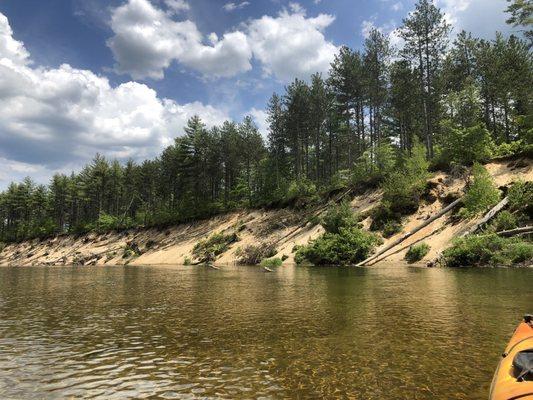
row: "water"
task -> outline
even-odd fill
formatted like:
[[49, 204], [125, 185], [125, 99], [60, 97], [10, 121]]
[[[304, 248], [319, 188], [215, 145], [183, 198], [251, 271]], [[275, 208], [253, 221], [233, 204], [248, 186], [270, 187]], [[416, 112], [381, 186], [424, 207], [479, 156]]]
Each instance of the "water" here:
[[125, 267], [0, 268], [0, 399], [127, 398], [199, 398], [258, 399], [262, 398], [439, 399], [485, 399], [496, 363], [521, 315], [533, 309], [533, 270], [490, 269], [486, 270], [455, 270], [410, 268], [394, 266], [363, 269], [332, 268], [328, 269], [282, 267], [272, 274], [253, 267], [228, 267], [219, 271], [203, 267]]

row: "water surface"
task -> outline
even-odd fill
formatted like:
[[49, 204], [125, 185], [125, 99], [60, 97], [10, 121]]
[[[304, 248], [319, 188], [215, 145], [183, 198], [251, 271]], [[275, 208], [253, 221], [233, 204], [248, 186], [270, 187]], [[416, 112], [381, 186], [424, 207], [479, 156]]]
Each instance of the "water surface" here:
[[387, 266], [362, 269], [334, 268], [327, 269], [283, 267], [270, 274], [253, 267], [226, 267], [219, 271], [202, 267], [62, 267], [0, 268], [0, 399], [127, 398], [173, 398], [282, 399], [286, 398], [415, 399], [485, 399], [496, 363], [521, 315], [533, 308], [533, 271], [505, 269], [469, 270], [428, 269]]

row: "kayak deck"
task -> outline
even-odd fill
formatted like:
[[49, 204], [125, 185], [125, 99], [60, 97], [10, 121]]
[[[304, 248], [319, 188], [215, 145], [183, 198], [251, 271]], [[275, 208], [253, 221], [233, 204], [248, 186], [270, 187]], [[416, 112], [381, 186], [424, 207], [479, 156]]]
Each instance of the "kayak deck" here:
[[528, 322], [522, 322], [517, 328], [503, 355], [501, 360], [495, 373], [491, 388], [490, 400], [533, 400], [533, 381], [518, 381], [513, 363], [516, 355], [520, 352], [533, 349], [533, 322], [527, 317]]

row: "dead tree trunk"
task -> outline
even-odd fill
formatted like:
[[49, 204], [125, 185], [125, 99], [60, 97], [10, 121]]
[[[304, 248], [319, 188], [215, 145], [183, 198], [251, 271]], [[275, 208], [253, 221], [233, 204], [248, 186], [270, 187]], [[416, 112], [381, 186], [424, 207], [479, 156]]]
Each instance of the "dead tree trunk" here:
[[482, 226], [486, 224], [489, 221], [507, 205], [509, 200], [507, 196], [495, 206], [481, 219], [471, 227], [461, 234], [460, 237], [464, 237], [474, 233]]
[[388, 245], [370, 257], [355, 266], [363, 266], [377, 258], [391, 249], [395, 247], [439, 218], [451, 211], [455, 208], [462, 202], [462, 198], [456, 200], [452, 203], [430, 218], [423, 223], [412, 230], [403, 235], [399, 238]]
[[533, 233], [533, 226], [527, 226], [525, 227], [515, 228], [515, 229], [497, 232], [496, 234], [499, 236], [506, 237], [510, 237], [525, 234]]

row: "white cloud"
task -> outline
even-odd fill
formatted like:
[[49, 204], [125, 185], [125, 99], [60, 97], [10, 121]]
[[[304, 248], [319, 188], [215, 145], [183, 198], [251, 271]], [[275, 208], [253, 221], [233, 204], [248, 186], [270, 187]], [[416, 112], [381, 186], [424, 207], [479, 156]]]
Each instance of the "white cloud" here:
[[171, 12], [173, 14], [177, 14], [181, 12], [190, 10], [190, 5], [184, 0], [164, 0], [165, 3]]
[[398, 2], [394, 3], [391, 7], [393, 11], [399, 11], [403, 9], [403, 4], [401, 2]]
[[236, 10], [241, 9], [251, 4], [247, 1], [243, 1], [239, 3], [231, 2], [229, 2], [225, 4], [224, 3], [223, 9], [228, 12], [231, 12]]
[[496, 31], [505, 32], [511, 32], [512, 28], [504, 22], [507, 18], [505, 11], [508, 5], [505, 0], [437, 0], [437, 6], [442, 7], [447, 19], [453, 26], [455, 35], [462, 29], [471, 32], [476, 36], [488, 39], [493, 39]]
[[266, 140], [268, 133], [268, 126], [267, 119], [268, 115], [267, 115], [266, 111], [258, 109], [254, 107], [246, 114], [251, 116], [254, 120], [257, 126], [259, 131]]
[[334, 20], [333, 15], [321, 14], [314, 18], [306, 18], [303, 13], [290, 13], [284, 10], [276, 17], [264, 16], [249, 23], [248, 32], [249, 41], [255, 57], [262, 63], [265, 73], [274, 75], [279, 79], [285, 81], [290, 80], [296, 77], [305, 78], [315, 72], [326, 72], [338, 49], [334, 44], [326, 40], [323, 32]]
[[297, 77], [307, 77], [314, 72], [325, 72], [338, 49], [334, 44], [326, 40], [323, 32], [335, 19], [332, 15], [321, 14], [313, 18], [307, 18], [304, 9], [297, 3], [290, 3], [291, 11], [284, 10], [276, 17], [266, 16], [248, 21], [240, 30], [224, 34], [220, 40], [216, 34], [209, 34], [206, 38], [212, 45], [205, 45], [203, 36], [192, 21], [176, 21], [147, 0], [128, 0], [127, 3], [113, 10], [111, 25], [114, 35], [108, 42], [117, 63], [116, 70], [121, 73], [128, 73], [135, 79], [147, 78], [162, 79], [167, 68], [175, 61], [209, 77], [229, 77], [251, 70], [252, 56], [261, 62], [264, 71], [282, 80], [287, 80]]
[[25, 168], [37, 168], [37, 175], [83, 164], [97, 152], [112, 157], [141, 159], [154, 156], [176, 136], [180, 135], [188, 118], [197, 114], [209, 125], [222, 123], [227, 117], [225, 112], [199, 102], [179, 104], [172, 100], [159, 98], [154, 90], [142, 83], [128, 82], [115, 87], [111, 86], [107, 78], [96, 75], [90, 71], [77, 69], [65, 64], [53, 69], [30, 66], [28, 53], [21, 42], [14, 40], [7, 18], [0, 13], [0, 108], [2, 112], [0, 123], [0, 160], [5, 167], [4, 174], [16, 178]]
[[403, 40], [400, 36], [398, 31], [394, 20], [391, 20], [388, 22], [378, 26], [375, 21], [375, 17], [372, 17], [371, 19], [363, 21], [361, 27], [361, 34], [365, 39], [369, 37], [370, 33], [373, 29], [377, 29], [382, 33], [387, 36], [391, 45], [396, 48], [400, 48], [403, 44]]
[[222, 39], [215, 42], [210, 46], [204, 45], [202, 35], [192, 21], [175, 21], [162, 11], [156, 8], [147, 0], [130, 0], [124, 5], [119, 7], [112, 12], [111, 27], [115, 34], [108, 42], [117, 62], [117, 71], [121, 73], [128, 73], [135, 79], [141, 79], [147, 77], [161, 80], [164, 76], [164, 71], [175, 60], [204, 74], [217, 77], [232, 76], [240, 72], [248, 71], [251, 67], [250, 61], [251, 53], [246, 37], [243, 33], [238, 31], [225, 34]]
[[25, 65], [29, 60], [29, 54], [24, 47], [23, 44], [17, 41], [12, 37], [13, 33], [6, 16], [0, 13], [0, 59], [6, 63], [14, 63], [18, 65]]

